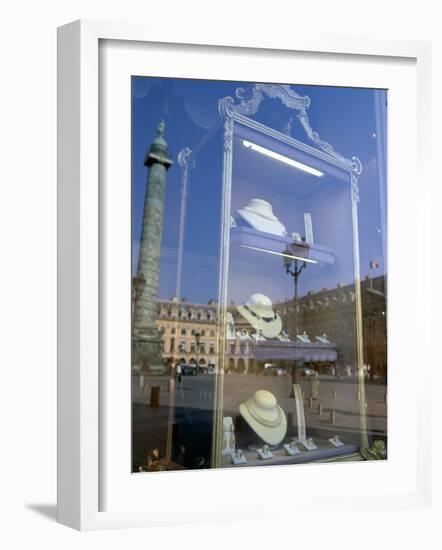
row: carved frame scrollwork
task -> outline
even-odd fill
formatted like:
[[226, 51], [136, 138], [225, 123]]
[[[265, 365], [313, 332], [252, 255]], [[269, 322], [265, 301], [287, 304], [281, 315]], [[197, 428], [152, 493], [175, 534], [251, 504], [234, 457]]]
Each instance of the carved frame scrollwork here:
[[224, 152], [228, 152], [231, 153], [232, 151], [233, 133], [233, 129], [234, 121], [233, 117], [229, 116], [225, 118], [224, 125], [223, 140], [223, 144]]
[[219, 103], [220, 112], [226, 116], [233, 116], [235, 113], [247, 116], [253, 115], [257, 113], [262, 101], [266, 95], [271, 98], [278, 99], [289, 109], [299, 110], [308, 108], [310, 104], [310, 99], [306, 96], [301, 96], [291, 89], [289, 85], [263, 84], [254, 84], [253, 88], [249, 89], [238, 87], [235, 93], [238, 103], [231, 97], [222, 98]]
[[[308, 110], [311, 104], [309, 96], [301, 96], [288, 85], [284, 84], [255, 84], [250, 88], [238, 87], [235, 93], [236, 100], [229, 96], [222, 98], [219, 102], [219, 111], [222, 117], [226, 120], [237, 117], [249, 117], [254, 115], [258, 112], [262, 102], [266, 96], [273, 99], [279, 99], [287, 108], [296, 111], [296, 117], [304, 130], [309, 141], [317, 148], [331, 157], [347, 170], [358, 177], [362, 171], [362, 164], [358, 157], [354, 156], [349, 159], [337, 152], [331, 144], [321, 139], [320, 135], [311, 126], [308, 115]], [[357, 187], [357, 178], [352, 181]]]
[[[187, 189], [188, 180], [189, 168], [193, 166], [194, 161], [192, 158], [192, 151], [189, 147], [184, 147], [179, 153], [177, 159], [179, 165], [181, 169], [181, 192], [182, 198], [185, 198], [186, 193]], [[192, 160], [192, 162], [188, 161]]]

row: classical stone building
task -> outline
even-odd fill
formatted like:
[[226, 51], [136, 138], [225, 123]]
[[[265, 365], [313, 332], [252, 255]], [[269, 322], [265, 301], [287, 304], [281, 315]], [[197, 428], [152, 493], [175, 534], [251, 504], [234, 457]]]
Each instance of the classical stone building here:
[[[225, 368], [227, 372], [231, 371], [236, 372], [254, 372], [255, 368], [255, 362], [251, 355], [251, 344], [250, 340], [244, 340], [239, 337], [226, 341], [226, 357]], [[238, 318], [235, 314], [236, 313], [233, 309], [232, 312], [235, 318], [235, 327], [236, 331], [240, 331], [243, 328], [248, 328], [246, 322]]]
[[171, 300], [159, 300], [157, 306], [157, 314], [156, 325], [162, 335], [163, 343], [163, 358], [167, 363], [178, 362], [189, 364], [198, 364], [201, 368], [216, 367], [217, 363], [218, 343], [217, 308], [216, 302], [211, 302], [207, 304], [199, 304], [189, 303], [172, 298]]
[[[354, 285], [339, 285], [333, 289], [323, 289], [317, 292], [310, 292], [306, 295], [298, 299], [298, 323], [300, 332], [305, 330], [311, 338], [326, 333], [330, 341], [336, 343], [338, 352], [337, 365], [355, 367], [357, 363], [356, 359], [355, 338], [355, 290]], [[364, 363], [370, 367], [369, 372], [371, 376], [386, 376], [387, 368], [387, 339], [385, 281], [385, 276], [374, 278], [367, 278], [361, 282], [361, 293], [364, 349]], [[275, 304], [275, 308], [281, 315], [284, 325], [292, 337], [294, 332], [293, 319], [293, 302]]]

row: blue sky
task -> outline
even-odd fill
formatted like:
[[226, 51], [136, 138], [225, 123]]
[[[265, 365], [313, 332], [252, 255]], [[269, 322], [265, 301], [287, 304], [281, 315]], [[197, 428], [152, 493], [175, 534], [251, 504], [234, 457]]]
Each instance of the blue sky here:
[[[176, 253], [179, 239], [180, 177], [177, 155], [183, 147], [194, 148], [219, 120], [217, 104], [219, 99], [226, 96], [235, 96], [235, 90], [240, 86], [252, 86], [248, 83], [132, 77], [132, 194], [133, 270], [136, 271], [137, 254], [141, 228], [147, 172], [143, 162], [144, 156], [156, 133], [156, 126], [162, 118], [166, 123], [166, 139], [174, 164], [168, 172], [159, 297], [168, 298], [176, 293]], [[347, 88], [291, 85], [296, 92], [310, 97], [311, 104], [308, 112], [311, 126], [344, 157], [358, 156], [364, 168], [360, 180], [359, 225], [361, 270], [362, 276], [368, 274], [370, 260], [378, 260], [381, 266], [374, 274], [379, 275], [387, 270], [382, 255], [382, 224], [380, 208], [380, 189], [385, 189], [385, 181], [379, 181], [378, 168], [378, 141], [380, 132], [385, 132], [386, 121], [376, 124], [374, 90]], [[203, 303], [217, 298], [222, 156], [221, 136], [219, 131], [214, 133], [197, 158], [191, 177], [184, 244], [184, 259], [181, 277], [181, 297], [186, 297], [189, 301]], [[350, 283], [352, 276], [348, 260], [352, 247], [347, 221], [340, 226], [336, 217], [336, 232], [342, 225], [342, 234], [336, 234], [336, 270], [327, 274], [315, 276], [313, 270], [307, 271], [301, 286], [301, 292]], [[249, 285], [244, 285], [248, 269], [255, 269], [252, 264], [236, 263], [233, 258], [229, 282], [232, 300], [241, 301]], [[249, 274], [255, 284], [255, 291], [264, 286], [273, 296], [274, 301], [287, 299], [291, 292], [291, 282], [282, 275], [280, 282], [273, 282], [274, 290], [264, 280], [264, 266], [261, 273]], [[286, 120], [287, 111], [278, 100], [266, 100], [256, 118], [276, 128]], [[308, 140], [301, 126], [294, 121], [291, 135], [304, 141]], [[321, 236], [321, 216], [313, 220], [314, 232]], [[327, 216], [333, 218], [335, 201], [328, 202]], [[233, 197], [237, 189], [240, 198], [242, 183], [234, 183]], [[302, 228], [294, 222], [288, 229], [302, 232]], [[247, 173], [247, 167], [239, 167], [237, 171]], [[275, 171], [268, 175], [269, 181], [279, 172]]]

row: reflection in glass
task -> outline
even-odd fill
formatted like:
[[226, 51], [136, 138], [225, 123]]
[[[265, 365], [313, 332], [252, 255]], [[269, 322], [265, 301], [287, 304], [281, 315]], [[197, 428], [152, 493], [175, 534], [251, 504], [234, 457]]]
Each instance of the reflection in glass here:
[[[133, 77], [134, 91], [147, 79], [150, 84], [147, 96], [133, 93], [133, 337], [132, 360], [133, 400], [133, 472], [302, 463], [306, 462], [386, 459], [387, 451], [386, 216], [385, 174], [381, 159], [385, 159], [386, 92], [377, 90], [176, 80]], [[148, 327], [140, 322], [147, 298], [155, 302], [155, 312]], [[166, 110], [166, 120], [149, 150], [156, 124]], [[146, 351], [152, 343], [160, 343], [160, 362]], [[312, 128], [308, 112], [331, 142], [324, 141]], [[158, 182], [163, 186], [163, 195], [153, 192]], [[342, 106], [336, 119], [333, 102]], [[160, 202], [163, 216], [160, 224], [157, 207]], [[146, 119], [153, 130], [149, 136]], [[348, 152], [348, 159], [336, 150]]]

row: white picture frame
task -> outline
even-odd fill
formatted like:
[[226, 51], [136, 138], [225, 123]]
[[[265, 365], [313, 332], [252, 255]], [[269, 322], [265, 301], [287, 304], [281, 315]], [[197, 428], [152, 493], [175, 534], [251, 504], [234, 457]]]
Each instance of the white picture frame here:
[[[240, 512], [233, 506], [223, 508], [224, 498], [220, 489], [229, 475], [235, 475], [235, 484], [249, 489], [252, 495], [257, 475], [265, 476], [265, 482], [274, 483], [289, 471], [277, 467], [215, 471], [172, 473], [128, 478], [126, 482], [132, 486], [140, 482], [158, 497], [155, 507], [131, 505], [122, 496], [121, 505], [105, 506], [102, 488], [110, 469], [102, 465], [110, 448], [104, 437], [103, 420], [110, 387], [101, 383], [104, 357], [100, 343], [106, 295], [102, 282], [103, 273], [102, 226], [99, 218], [104, 209], [100, 174], [100, 114], [103, 110], [100, 100], [100, 47], [106, 42], [122, 43], [129, 49], [136, 44], [166, 44], [176, 62], [168, 71], [178, 70], [180, 51], [196, 48], [209, 60], [215, 49], [227, 48], [231, 57], [249, 51], [264, 57], [269, 54], [283, 56], [295, 52], [363, 63], [360, 56], [392, 61], [411, 60], [416, 69], [417, 96], [405, 114], [416, 113], [418, 124], [413, 156], [416, 160], [421, 185], [415, 189], [417, 234], [422, 245], [416, 250], [418, 268], [410, 281], [420, 283], [415, 297], [409, 297], [411, 311], [419, 309], [419, 340], [416, 347], [423, 364], [430, 365], [431, 315], [431, 235], [428, 222], [431, 196], [428, 125], [431, 118], [431, 105], [428, 99], [431, 45], [425, 42], [367, 39], [340, 36], [315, 38], [297, 33], [290, 37], [281, 36], [270, 44], [258, 35], [254, 38], [249, 34], [233, 38], [218, 37], [207, 41], [203, 33], [188, 35], [185, 27], [171, 36], [161, 29], [117, 22], [78, 21], [60, 28], [58, 34], [58, 235], [58, 522], [81, 530], [160, 525], [195, 521], [193, 513], [180, 512], [162, 493], [171, 482], [199, 488], [204, 507], [196, 521], [207, 521], [257, 518], [264, 507], [256, 506]], [[407, 462], [408, 474], [412, 473], [411, 485], [403, 490], [364, 491], [354, 494], [350, 480], [347, 487], [335, 486], [331, 499], [326, 489], [309, 492], [308, 499], [315, 498], [315, 513], [326, 513], [335, 499], [343, 513], [356, 505], [365, 510], [425, 507], [431, 500], [431, 447], [423, 442], [430, 437], [428, 422], [431, 403], [424, 391], [429, 375], [427, 371], [424, 376], [413, 381], [417, 406], [409, 412], [415, 455]], [[357, 475], [358, 464], [332, 465], [315, 465], [315, 477], [324, 480], [332, 467], [336, 478], [343, 467], [349, 479]], [[296, 500], [285, 493], [283, 484], [280, 492], [274, 492], [273, 497], [291, 505], [286, 507], [288, 517], [302, 508], [302, 495]], [[400, 313], [395, 315], [393, 307], [388, 334], [394, 339], [401, 327]], [[396, 230], [389, 235], [390, 240], [400, 239], [399, 229], [404, 222], [399, 216], [395, 225], [395, 209], [392, 215]], [[389, 416], [389, 430], [400, 429], [401, 419], [393, 414]], [[365, 464], [373, 475], [382, 475], [380, 463]], [[395, 187], [389, 190], [391, 200], [400, 190]], [[389, 391], [389, 400], [394, 394], [394, 376]], [[216, 519], [209, 511], [218, 505]], [[130, 425], [121, 425], [124, 430], [129, 434]], [[395, 252], [389, 260], [398, 263]], [[406, 451], [401, 442], [397, 448]]]

